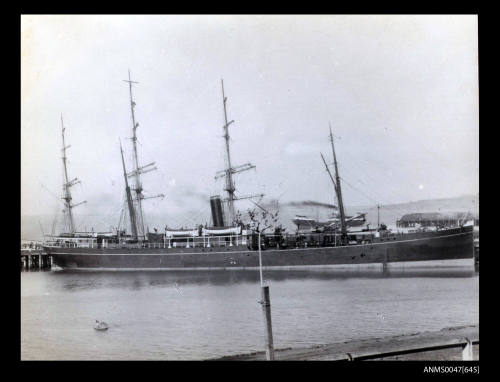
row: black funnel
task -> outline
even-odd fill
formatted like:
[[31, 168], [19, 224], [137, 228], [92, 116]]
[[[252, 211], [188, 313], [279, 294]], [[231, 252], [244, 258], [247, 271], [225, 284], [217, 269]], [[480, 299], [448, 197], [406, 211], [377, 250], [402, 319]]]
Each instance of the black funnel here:
[[213, 222], [213, 226], [216, 227], [224, 227], [224, 220], [222, 206], [221, 200], [219, 195], [215, 196], [210, 197], [210, 203], [212, 215]]

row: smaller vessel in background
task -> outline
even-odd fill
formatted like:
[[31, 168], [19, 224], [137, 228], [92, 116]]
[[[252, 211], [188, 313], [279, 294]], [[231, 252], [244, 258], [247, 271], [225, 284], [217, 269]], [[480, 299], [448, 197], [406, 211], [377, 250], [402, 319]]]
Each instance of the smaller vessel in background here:
[[[297, 231], [322, 231], [326, 229], [330, 229], [334, 230], [340, 226], [341, 222], [340, 215], [333, 213], [329, 219], [325, 221], [321, 221], [313, 219], [303, 215], [296, 215], [292, 221], [297, 227]], [[346, 216], [346, 224], [347, 228], [354, 227], [360, 227], [366, 223], [366, 213], [358, 213], [354, 216]]]

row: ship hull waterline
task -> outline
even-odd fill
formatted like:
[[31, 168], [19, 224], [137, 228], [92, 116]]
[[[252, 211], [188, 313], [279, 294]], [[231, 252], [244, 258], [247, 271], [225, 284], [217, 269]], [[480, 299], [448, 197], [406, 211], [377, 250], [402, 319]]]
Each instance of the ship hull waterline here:
[[[437, 262], [445, 260], [473, 259], [473, 231], [468, 226], [463, 228], [438, 232], [427, 235], [408, 235], [407, 239], [344, 246], [277, 249], [262, 250], [262, 266], [267, 269], [285, 269], [316, 268], [346, 265], [367, 265], [421, 262]], [[243, 246], [198, 248], [73, 248], [45, 247], [45, 251], [52, 257], [54, 266], [64, 269], [97, 270], [188, 270], [253, 269], [259, 267], [259, 252]]]

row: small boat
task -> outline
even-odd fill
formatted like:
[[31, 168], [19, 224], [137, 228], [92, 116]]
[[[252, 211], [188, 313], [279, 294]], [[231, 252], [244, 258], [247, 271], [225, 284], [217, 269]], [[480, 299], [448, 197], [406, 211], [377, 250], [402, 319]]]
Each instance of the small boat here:
[[96, 325], [94, 327], [95, 330], [104, 331], [108, 329], [109, 328], [108, 324], [104, 322], [99, 322], [97, 319], [96, 321]]

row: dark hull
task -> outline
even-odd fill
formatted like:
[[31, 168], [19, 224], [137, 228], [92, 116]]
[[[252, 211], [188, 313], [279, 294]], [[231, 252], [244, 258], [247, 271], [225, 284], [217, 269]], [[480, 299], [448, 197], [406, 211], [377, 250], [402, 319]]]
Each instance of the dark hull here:
[[[376, 264], [423, 261], [473, 259], [473, 227], [464, 227], [444, 231], [401, 235], [368, 244], [331, 247], [317, 247], [286, 249], [268, 249], [262, 251], [263, 267], [287, 267], [322, 266], [357, 264]], [[259, 252], [242, 246], [223, 248], [99, 248], [45, 248], [48, 254], [52, 256], [54, 264], [64, 269], [166, 269], [236, 269], [259, 267]]]

